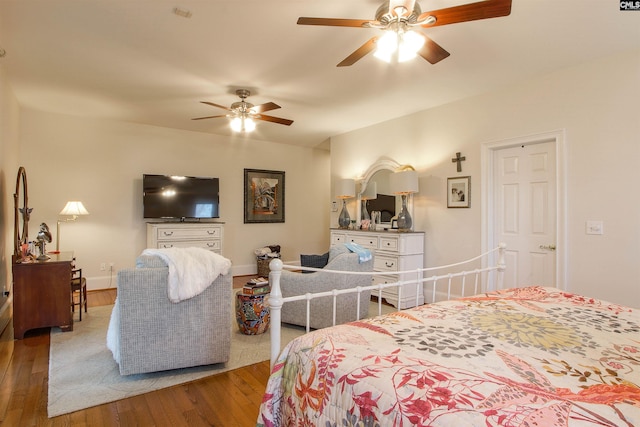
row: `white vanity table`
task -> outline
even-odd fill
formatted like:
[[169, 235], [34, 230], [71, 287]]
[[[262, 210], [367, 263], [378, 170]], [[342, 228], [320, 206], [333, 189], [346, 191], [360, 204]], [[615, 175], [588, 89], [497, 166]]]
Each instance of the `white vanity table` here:
[[[425, 232], [368, 231], [337, 229], [331, 229], [331, 245], [353, 242], [370, 250], [374, 253], [374, 271], [381, 272], [389, 272], [389, 275], [373, 275], [373, 284], [397, 282], [399, 280], [410, 280], [415, 278], [416, 274], [391, 274], [398, 271], [415, 270], [423, 268]], [[396, 307], [403, 309], [415, 306], [417, 297], [419, 306], [424, 303], [423, 288], [419, 286], [416, 293], [416, 287], [414, 283], [403, 286], [401, 299], [398, 299], [398, 288], [383, 289], [382, 295], [385, 300]]]

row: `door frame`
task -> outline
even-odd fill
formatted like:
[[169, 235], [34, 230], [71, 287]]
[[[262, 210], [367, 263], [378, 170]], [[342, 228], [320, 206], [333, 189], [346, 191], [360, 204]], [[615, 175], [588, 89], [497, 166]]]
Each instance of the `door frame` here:
[[[493, 158], [496, 151], [517, 146], [528, 145], [544, 142], [553, 142], [555, 147], [556, 161], [555, 169], [556, 176], [556, 287], [563, 290], [567, 290], [567, 270], [566, 266], [567, 254], [567, 231], [566, 220], [567, 216], [566, 189], [566, 162], [565, 129], [553, 131], [485, 143], [481, 144], [481, 203], [482, 208], [481, 217], [481, 242], [484, 252], [494, 248], [500, 243], [495, 241], [494, 206], [494, 162]], [[495, 265], [497, 261], [497, 255], [489, 257], [487, 265]]]

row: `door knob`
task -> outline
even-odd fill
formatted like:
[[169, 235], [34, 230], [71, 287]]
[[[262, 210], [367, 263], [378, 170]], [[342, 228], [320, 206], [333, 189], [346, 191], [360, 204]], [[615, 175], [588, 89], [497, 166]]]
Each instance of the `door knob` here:
[[545, 250], [555, 251], [556, 249], [556, 245], [552, 244], [550, 245], [540, 245], [539, 248]]

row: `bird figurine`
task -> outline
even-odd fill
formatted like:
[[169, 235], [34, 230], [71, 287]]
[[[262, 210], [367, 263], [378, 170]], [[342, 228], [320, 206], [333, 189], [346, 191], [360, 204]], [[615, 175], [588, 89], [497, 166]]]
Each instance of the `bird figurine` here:
[[38, 243], [36, 244], [40, 250], [40, 254], [37, 258], [37, 260], [46, 260], [50, 258], [46, 253], [45, 247], [46, 243], [50, 243], [52, 240], [52, 236], [48, 226], [45, 222], [40, 224], [40, 229], [37, 235], [37, 239]]

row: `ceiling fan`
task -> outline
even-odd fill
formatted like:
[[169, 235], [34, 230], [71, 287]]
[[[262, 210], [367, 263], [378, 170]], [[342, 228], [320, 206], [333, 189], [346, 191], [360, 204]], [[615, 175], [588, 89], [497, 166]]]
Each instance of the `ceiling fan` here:
[[357, 49], [336, 66], [340, 67], [352, 65], [377, 47], [376, 56], [389, 62], [395, 58], [399, 63], [419, 55], [433, 65], [451, 55], [446, 50], [422, 33], [411, 30], [419, 26], [426, 28], [476, 20], [505, 16], [510, 14], [512, 0], [486, 0], [422, 13], [418, 3], [414, 0], [387, 0], [379, 7], [373, 20], [299, 17], [297, 24], [301, 25], [312, 25], [369, 28], [378, 28], [386, 31], [382, 37], [373, 37]]
[[238, 102], [234, 102], [229, 108], [221, 105], [206, 101], [201, 101], [202, 103], [223, 109], [229, 111], [228, 114], [209, 116], [194, 118], [191, 120], [198, 120], [223, 117], [231, 118], [230, 126], [235, 132], [252, 132], [255, 128], [255, 120], [261, 120], [289, 126], [294, 122], [291, 120], [262, 114], [263, 112], [277, 109], [282, 107], [272, 102], [270, 102], [254, 106], [254, 105], [246, 101], [246, 97], [250, 96], [250, 91], [246, 89], [237, 89], [236, 94], [242, 99]]

